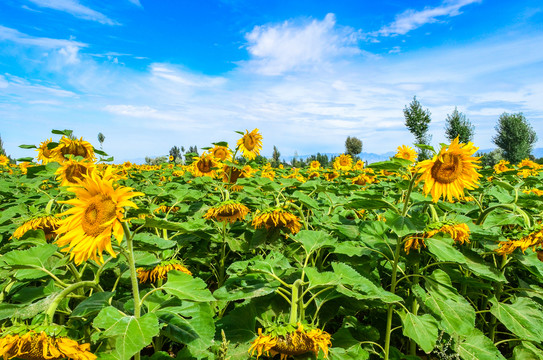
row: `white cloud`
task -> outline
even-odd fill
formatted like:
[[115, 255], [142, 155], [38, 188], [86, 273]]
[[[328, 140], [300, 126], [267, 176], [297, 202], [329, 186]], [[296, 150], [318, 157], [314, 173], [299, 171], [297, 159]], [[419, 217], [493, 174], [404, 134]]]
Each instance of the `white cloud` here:
[[395, 21], [392, 23], [371, 34], [375, 36], [386, 36], [403, 35], [426, 24], [437, 22], [442, 18], [457, 16], [461, 14], [460, 9], [465, 6], [474, 3], [478, 3], [482, 0], [451, 0], [445, 1], [438, 7], [426, 7], [424, 10], [418, 11], [410, 9], [396, 16]]
[[259, 73], [267, 75], [279, 75], [289, 71], [317, 67], [330, 60], [340, 56], [360, 54], [360, 50], [357, 46], [358, 34], [352, 29], [344, 27], [340, 28], [336, 27], [336, 20], [334, 14], [328, 13], [322, 21], [316, 20], [301, 24], [287, 21], [278, 25], [271, 25], [255, 26], [252, 31], [245, 35], [248, 42], [247, 48], [253, 59], [246, 65]]
[[140, 1], [141, 0], [129, 0], [129, 2], [139, 7], [143, 7]]
[[0, 25], [0, 40], [11, 41], [23, 45], [40, 47], [49, 49], [62, 48], [80, 48], [88, 46], [83, 43], [71, 40], [57, 39], [42, 37], [36, 37], [32, 36], [22, 33], [15, 29], [10, 28]]
[[103, 24], [112, 25], [119, 25], [119, 24], [105, 15], [97, 11], [83, 5], [76, 0], [27, 0], [38, 6], [52, 9], [68, 13], [75, 17], [87, 20], [96, 21]]

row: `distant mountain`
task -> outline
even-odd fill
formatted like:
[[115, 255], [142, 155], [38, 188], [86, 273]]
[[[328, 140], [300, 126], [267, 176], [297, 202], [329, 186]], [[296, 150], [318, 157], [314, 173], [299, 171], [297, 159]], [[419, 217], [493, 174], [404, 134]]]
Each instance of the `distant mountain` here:
[[[379, 154], [362, 152], [357, 156], [361, 159], [370, 163], [388, 160], [388, 159], [396, 154], [396, 152], [388, 152], [383, 154]], [[321, 153], [321, 155], [326, 155], [330, 159], [338, 156], [343, 153]], [[296, 156], [297, 160], [305, 160], [310, 157], [317, 154], [313, 154], [311, 155], [302, 155]], [[290, 163], [295, 156], [286, 156], [288, 157], [281, 157], [281, 159], [286, 161], [286, 162]]]

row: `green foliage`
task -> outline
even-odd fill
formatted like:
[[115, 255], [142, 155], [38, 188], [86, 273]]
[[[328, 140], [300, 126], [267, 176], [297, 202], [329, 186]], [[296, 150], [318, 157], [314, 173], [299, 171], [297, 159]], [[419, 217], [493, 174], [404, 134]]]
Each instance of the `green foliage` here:
[[[414, 95], [413, 101], [407, 106], [403, 110], [406, 126], [415, 137], [416, 141], [414, 142], [417, 144], [430, 145], [431, 136], [428, 132], [430, 121], [431, 123], [430, 113], [428, 109], [424, 110], [419, 102]], [[421, 149], [418, 158], [419, 161], [427, 159], [430, 157], [430, 153], [425, 149]]]
[[280, 156], [281, 154], [275, 145], [274, 144], [272, 156], [272, 161], [270, 162], [272, 167], [276, 168], [279, 166], [280, 162]]
[[173, 161], [176, 162], [180, 162], [183, 160], [182, 155], [181, 149], [179, 147], [175, 146], [174, 146], [170, 149], [169, 154], [169, 156], [173, 157]]
[[458, 137], [460, 143], [464, 143], [466, 144], [472, 140], [474, 135], [474, 127], [471, 123], [466, 117], [466, 115], [458, 111], [456, 107], [455, 108], [451, 115], [447, 115], [446, 122], [445, 134], [447, 139], [451, 141]]
[[503, 150], [499, 148], [497, 148], [488, 153], [484, 154], [480, 153], [476, 154], [476, 156], [481, 157], [481, 165], [483, 166], [487, 166], [492, 167], [498, 163], [498, 162], [504, 158], [503, 155]]
[[533, 149], [533, 146], [537, 140], [537, 135], [527, 120], [522, 113], [511, 114], [507, 113], [503, 113], [500, 117], [496, 126], [495, 129], [497, 133], [492, 139], [493, 143], [503, 150], [503, 158], [513, 164], [518, 163], [524, 159], [529, 157]]
[[355, 137], [352, 137], [348, 136], [345, 142], [345, 153], [351, 155], [353, 158], [362, 152], [363, 145], [361, 140]]
[[97, 136], [97, 138], [100, 144], [101, 149], [103, 144], [103, 143], [105, 140], [105, 135], [103, 135], [100, 131]]

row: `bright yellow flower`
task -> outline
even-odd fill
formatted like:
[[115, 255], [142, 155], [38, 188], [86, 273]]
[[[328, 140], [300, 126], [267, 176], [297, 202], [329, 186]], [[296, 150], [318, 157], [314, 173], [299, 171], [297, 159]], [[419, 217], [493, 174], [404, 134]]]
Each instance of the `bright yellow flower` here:
[[417, 153], [414, 149], [410, 147], [405, 145], [402, 145], [397, 148], [397, 153], [395, 157], [408, 160], [414, 163], [417, 158]]
[[0, 166], [5, 166], [9, 164], [9, 158], [7, 156], [0, 154]]
[[39, 152], [37, 157], [42, 163], [43, 164], [47, 164], [51, 162], [59, 161], [59, 162], [63, 160], [59, 159], [56, 158], [58, 154], [53, 151], [53, 149], [51, 149], [47, 146], [52, 142], [52, 139], [48, 139], [40, 144], [40, 146], [35, 150]]
[[55, 158], [59, 161], [63, 161], [67, 159], [69, 155], [76, 156], [80, 156], [89, 161], [95, 161], [96, 159], [93, 146], [89, 142], [85, 141], [81, 138], [79, 140], [75, 139], [73, 140], [63, 136], [59, 142], [59, 145], [52, 150]]
[[314, 161], [311, 162], [309, 167], [311, 171], [312, 170], [315, 171], [320, 169], [321, 165], [319, 161], [314, 160]]
[[137, 208], [136, 204], [129, 200], [131, 197], [145, 195], [140, 192], [133, 192], [131, 187], [114, 186], [114, 181], [111, 175], [111, 168], [107, 168], [105, 175], [101, 177], [95, 172], [84, 176], [84, 180], [80, 182], [80, 186], [68, 188], [68, 191], [75, 193], [76, 198], [62, 202], [74, 206], [58, 216], [68, 216], [61, 221], [56, 233], [62, 236], [55, 242], [60, 246], [69, 245], [61, 251], [70, 252], [70, 257], [77, 265], [89, 259], [104, 263], [102, 253], [105, 249], [112, 257], [116, 257], [111, 244], [112, 234], [120, 244], [123, 238], [122, 222], [124, 221], [124, 207], [130, 207]]
[[57, 180], [61, 182], [61, 186], [66, 186], [77, 185], [81, 181], [85, 175], [89, 175], [95, 168], [95, 164], [91, 162], [85, 160], [79, 161], [73, 159], [69, 159], [61, 163], [60, 167], [56, 170], [55, 175], [57, 175]]
[[459, 144], [458, 137], [447, 147], [443, 147], [440, 152], [431, 159], [420, 162], [417, 166], [418, 172], [422, 174], [416, 183], [421, 182], [424, 184], [423, 191], [426, 195], [431, 194], [433, 202], [437, 202], [442, 197], [452, 203], [454, 197], [460, 199], [464, 199], [464, 189], [472, 190], [476, 187], [480, 176], [476, 169], [481, 167], [475, 163], [479, 162], [479, 158], [472, 155], [478, 150], [471, 142], [467, 144]]
[[217, 168], [221, 165], [213, 155], [208, 153], [204, 153], [201, 157], [193, 157], [194, 161], [191, 165], [191, 171], [193, 175], [197, 177], [202, 176], [207, 176], [215, 178], [217, 172]]
[[232, 160], [232, 152], [228, 147], [216, 145], [216, 146], [208, 151], [217, 159], [221, 161], [230, 160]]
[[496, 164], [493, 166], [494, 170], [497, 174], [507, 171], [512, 170], [506, 166], [511, 163], [505, 160], [501, 160]]
[[340, 170], [345, 171], [351, 170], [353, 160], [351, 156], [347, 154], [341, 154], [340, 156], [336, 157], [333, 164], [333, 168], [336, 170]]
[[237, 141], [237, 145], [243, 156], [248, 159], [251, 160], [255, 159], [257, 155], [259, 155], [262, 148], [262, 135], [258, 131], [258, 129], [255, 129], [249, 133], [247, 129], [245, 133], [242, 138]]

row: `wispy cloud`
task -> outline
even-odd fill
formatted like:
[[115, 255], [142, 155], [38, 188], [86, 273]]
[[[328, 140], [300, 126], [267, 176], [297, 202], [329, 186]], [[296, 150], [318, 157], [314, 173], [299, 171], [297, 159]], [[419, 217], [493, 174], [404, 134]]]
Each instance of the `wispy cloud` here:
[[128, 1], [135, 5], [139, 7], [143, 7], [140, 1], [141, 0], [130, 0]]
[[109, 25], [119, 25], [119, 23], [111, 19], [105, 15], [99, 12], [88, 7], [83, 5], [76, 0], [27, 0], [40, 7], [48, 8], [68, 13], [75, 17], [87, 20], [94, 21], [104, 24]]
[[395, 21], [375, 32], [370, 34], [374, 36], [388, 36], [403, 35], [426, 24], [438, 22], [440, 19], [444, 18], [457, 16], [461, 14], [460, 9], [465, 6], [468, 5], [481, 2], [483, 0], [451, 0], [445, 1], [439, 6], [435, 7], [427, 7], [423, 10], [418, 11], [410, 9], [396, 16]]
[[80, 42], [72, 40], [56, 39], [52, 38], [40, 37], [31, 36], [18, 31], [18, 30], [10, 28], [0, 25], [0, 41], [11, 41], [20, 44], [30, 46], [34, 46], [51, 49], [58, 48], [65, 48], [69, 47], [78, 48], [86, 47], [87, 44]]
[[330, 60], [340, 56], [360, 54], [360, 50], [357, 45], [358, 33], [349, 27], [336, 27], [336, 17], [331, 13], [326, 15], [322, 21], [314, 20], [304, 23], [298, 23], [290, 21], [286, 21], [281, 24], [271, 25], [255, 26], [252, 31], [246, 34], [248, 52], [253, 58], [247, 65], [256, 72], [267, 75], [278, 75], [290, 71], [317, 67]]

